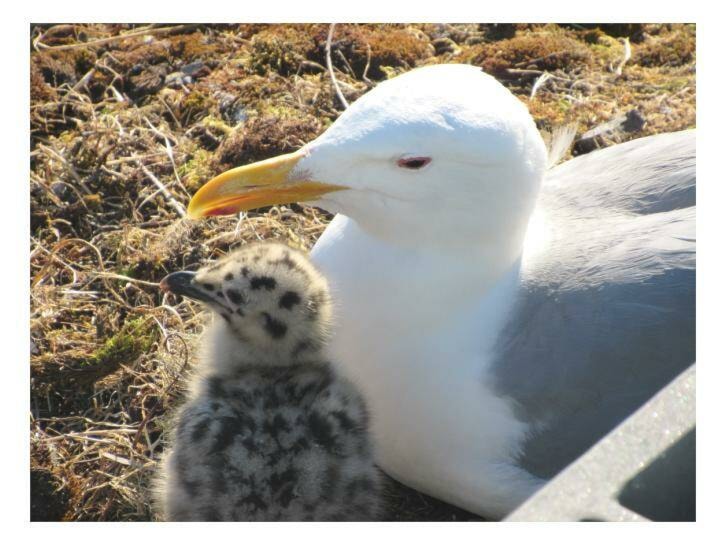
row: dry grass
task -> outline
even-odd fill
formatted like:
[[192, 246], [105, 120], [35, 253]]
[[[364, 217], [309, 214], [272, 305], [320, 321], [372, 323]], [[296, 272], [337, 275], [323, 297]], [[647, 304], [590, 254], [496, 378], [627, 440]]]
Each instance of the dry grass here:
[[[319, 210], [291, 206], [195, 223], [182, 218], [186, 203], [202, 183], [225, 168], [294, 150], [321, 133], [342, 111], [323, 63], [327, 25], [264, 25], [144, 27], [117, 25], [59, 25], [34, 27], [31, 60], [31, 443], [33, 519], [96, 520], [152, 520], [147, 487], [163, 445], [164, 418], [180, 395], [203, 319], [195, 304], [163, 297], [156, 284], [167, 272], [197, 266], [245, 242], [275, 238], [309, 250], [330, 218]], [[382, 79], [423, 64], [463, 61], [485, 66], [527, 103], [542, 128], [577, 121], [580, 132], [631, 108], [639, 108], [648, 122], [639, 136], [695, 126], [695, 31], [693, 25], [620, 25], [616, 27], [533, 25], [421, 25], [338, 25], [332, 59], [344, 95], [351, 102]], [[468, 515], [432, 504], [416, 496], [396, 496], [391, 518], [468, 519]], [[633, 55], [619, 76], [614, 71], [624, 52], [618, 34], [631, 36]], [[552, 76], [530, 101], [531, 86], [546, 69]]]

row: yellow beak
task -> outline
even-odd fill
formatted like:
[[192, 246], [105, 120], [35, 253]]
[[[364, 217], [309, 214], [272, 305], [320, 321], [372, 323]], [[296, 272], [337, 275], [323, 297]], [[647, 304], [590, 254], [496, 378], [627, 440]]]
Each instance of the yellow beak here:
[[323, 194], [348, 188], [341, 186], [308, 180], [291, 180], [289, 176], [294, 167], [305, 154], [300, 150], [295, 152], [229, 170], [214, 178], [197, 191], [188, 206], [188, 216], [194, 218], [231, 214], [274, 204], [282, 204], [320, 199]]

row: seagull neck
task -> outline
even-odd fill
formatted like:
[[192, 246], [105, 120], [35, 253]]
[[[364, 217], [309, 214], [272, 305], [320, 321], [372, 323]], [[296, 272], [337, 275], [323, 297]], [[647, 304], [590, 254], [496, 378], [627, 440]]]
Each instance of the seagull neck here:
[[518, 224], [503, 224], [497, 223], [493, 229], [486, 227], [482, 230], [458, 227], [444, 231], [438, 227], [431, 231], [419, 231], [412, 239], [400, 238], [382, 238], [383, 242], [391, 251], [395, 249], [400, 257], [405, 254], [410, 261], [416, 261], [417, 267], [421, 274], [427, 277], [434, 275], [436, 280], [443, 276], [448, 280], [452, 280], [454, 289], [480, 293], [491, 287], [509, 271], [521, 259], [527, 227], [527, 217]]
[[524, 234], [524, 230], [514, 234], [499, 234], [493, 238], [479, 238], [469, 239], [464, 243], [452, 243], [432, 250], [432, 255], [447, 265], [448, 271], [454, 274], [454, 288], [465, 294], [484, 294], [506, 278], [513, 268], [518, 268], [522, 253]]
[[[392, 288], [394, 296], [410, 298], [417, 304], [432, 305], [450, 302], [460, 305], [466, 303], [477, 303], [477, 299], [499, 286], [512, 288], [517, 279], [526, 227], [524, 222], [521, 227], [510, 231], [497, 229], [485, 234], [461, 234], [457, 231], [449, 231], [441, 238], [426, 236], [417, 237], [412, 244], [385, 239], [379, 243], [377, 237], [370, 239], [367, 231], [357, 232], [367, 238], [376, 249], [362, 250], [364, 260], [358, 260], [358, 267], [372, 264], [375, 268], [373, 275], [381, 268], [393, 267], [396, 271], [390, 274], [384, 273], [381, 277], [383, 281], [393, 280]], [[376, 260], [365, 260], [370, 252]], [[360, 255], [350, 255], [354, 259]]]

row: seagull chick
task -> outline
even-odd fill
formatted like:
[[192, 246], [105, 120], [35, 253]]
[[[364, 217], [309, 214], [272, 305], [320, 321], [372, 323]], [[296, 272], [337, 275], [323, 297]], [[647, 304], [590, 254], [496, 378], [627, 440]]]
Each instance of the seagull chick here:
[[164, 518], [173, 521], [353, 521], [378, 519], [380, 508], [380, 476], [374, 464], [365, 403], [355, 387], [338, 375], [322, 351], [331, 327], [331, 300], [326, 280], [303, 254], [284, 245], [263, 243], [244, 247], [195, 273], [183, 271], [168, 275], [161, 283], [162, 289], [200, 301], [218, 315], [204, 334], [204, 349], [198, 370], [191, 382], [190, 397], [179, 412], [170, 450], [164, 458], [156, 495]]

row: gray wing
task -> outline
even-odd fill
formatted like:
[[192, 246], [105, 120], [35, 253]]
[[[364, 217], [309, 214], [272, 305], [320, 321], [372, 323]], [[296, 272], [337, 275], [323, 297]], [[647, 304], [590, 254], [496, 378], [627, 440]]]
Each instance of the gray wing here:
[[519, 417], [533, 426], [517, 464], [539, 477], [552, 477], [695, 361], [695, 131], [686, 131], [640, 139], [573, 159], [550, 172], [541, 192], [538, 206], [546, 213], [553, 236], [548, 247], [523, 265], [521, 290], [509, 322], [497, 344], [497, 360], [493, 369], [498, 392], [513, 399]]

